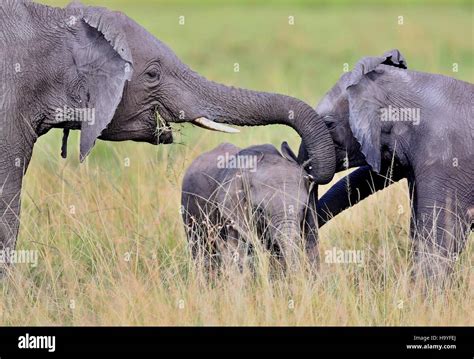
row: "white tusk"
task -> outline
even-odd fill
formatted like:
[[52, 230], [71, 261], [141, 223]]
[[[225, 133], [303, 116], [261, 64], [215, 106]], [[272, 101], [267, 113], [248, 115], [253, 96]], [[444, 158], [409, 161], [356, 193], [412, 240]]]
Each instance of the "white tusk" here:
[[202, 127], [210, 130], [222, 132], [227, 133], [237, 133], [241, 132], [237, 129], [218, 123], [212, 121], [204, 117], [201, 117], [194, 120], [193, 123], [200, 127]]

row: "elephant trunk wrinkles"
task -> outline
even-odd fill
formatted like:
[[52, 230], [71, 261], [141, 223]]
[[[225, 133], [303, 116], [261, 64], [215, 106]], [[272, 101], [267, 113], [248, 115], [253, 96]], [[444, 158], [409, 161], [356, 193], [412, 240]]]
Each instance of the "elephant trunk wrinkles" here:
[[329, 132], [321, 117], [308, 105], [302, 101], [288, 96], [230, 87], [207, 80], [194, 73], [194, 82], [197, 86], [195, 90], [198, 94], [198, 98], [204, 100], [200, 105], [200, 111], [206, 117], [213, 121], [243, 126], [250, 126], [274, 124], [282, 124], [290, 126], [298, 132], [309, 155], [309, 160], [307, 166], [308, 171], [314, 176], [316, 183], [321, 184], [329, 183], [335, 172], [335, 151], [333, 142]]

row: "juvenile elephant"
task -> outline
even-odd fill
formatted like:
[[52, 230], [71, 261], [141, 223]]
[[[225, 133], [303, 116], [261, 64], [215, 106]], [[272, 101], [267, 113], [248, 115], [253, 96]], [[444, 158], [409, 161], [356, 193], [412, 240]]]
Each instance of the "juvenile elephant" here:
[[[80, 160], [84, 160], [98, 139], [113, 141], [133, 140], [155, 144], [173, 142], [168, 122], [189, 122], [212, 129], [230, 130], [218, 122], [226, 122], [238, 125], [261, 125], [277, 123], [293, 127], [301, 136], [313, 158], [311, 165], [317, 170], [316, 183], [329, 182], [334, 173], [335, 157], [332, 141], [327, 128], [311, 107], [301, 101], [287, 96], [228, 87], [205, 79], [185, 65], [169, 48], [124, 14], [102, 8], [85, 6], [75, 3], [64, 9], [50, 7], [23, 0], [2, 0], [0, 4], [0, 249], [14, 249], [18, 231], [22, 180], [28, 166], [36, 139], [54, 128], [64, 129], [62, 155], [66, 156], [67, 137], [70, 130], [81, 130], [80, 145]], [[161, 119], [157, 127], [156, 117]]]
[[[408, 179], [412, 210], [411, 229], [417, 271], [433, 281], [443, 278], [464, 246], [468, 236], [474, 207], [474, 122], [472, 108], [474, 89], [472, 84], [444, 76], [407, 70], [406, 61], [398, 50], [392, 50], [379, 57], [367, 57], [360, 60], [352, 71], [343, 75], [335, 86], [325, 95], [316, 108], [316, 112], [324, 118], [336, 147], [336, 171], [363, 166], [334, 185], [318, 202], [318, 217], [320, 227], [337, 214], [378, 190], [403, 178]], [[299, 156], [302, 160], [307, 158], [304, 143], [300, 147]]]
[[242, 149], [230, 144], [223, 144], [195, 159], [185, 173], [182, 188], [182, 213], [186, 232], [194, 258], [201, 257], [208, 269], [219, 263], [237, 259], [241, 269], [245, 258], [252, 252], [251, 231], [255, 229], [264, 246], [276, 256], [284, 269], [294, 268], [300, 259], [300, 250], [305, 249], [310, 263], [314, 267], [317, 263], [318, 255], [315, 199], [317, 195], [311, 176], [307, 174], [286, 142], [281, 145], [281, 154], [273, 145], [259, 145]]

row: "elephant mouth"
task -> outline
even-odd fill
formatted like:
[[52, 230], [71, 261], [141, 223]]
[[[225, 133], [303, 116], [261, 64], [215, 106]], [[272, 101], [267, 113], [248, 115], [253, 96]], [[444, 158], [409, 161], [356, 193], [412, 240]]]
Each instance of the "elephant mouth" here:
[[157, 126], [155, 134], [155, 139], [156, 143], [154, 144], [172, 144], [173, 142], [173, 136], [172, 129], [169, 123], [161, 117], [158, 111], [155, 111], [155, 115], [156, 121]]
[[[155, 111], [155, 116], [157, 125], [156, 134], [156, 144], [169, 144], [173, 143], [173, 137], [172, 128], [169, 122], [162, 117], [158, 111]], [[189, 122], [191, 122], [194, 125], [208, 130], [232, 134], [241, 132], [238, 129], [219, 123], [213, 121], [205, 117], [199, 117]]]

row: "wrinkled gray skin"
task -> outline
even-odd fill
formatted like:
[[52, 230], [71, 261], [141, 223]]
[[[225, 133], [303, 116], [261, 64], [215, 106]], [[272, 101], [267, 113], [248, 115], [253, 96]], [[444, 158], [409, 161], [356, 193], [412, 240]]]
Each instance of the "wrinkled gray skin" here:
[[[411, 223], [411, 236], [413, 240], [415, 260], [415, 274], [421, 274], [435, 282], [446, 276], [464, 246], [468, 235], [474, 207], [474, 122], [472, 108], [474, 85], [445, 76], [407, 70], [405, 60], [397, 50], [392, 50], [380, 57], [368, 57], [360, 60], [353, 71], [343, 75], [339, 81], [318, 104], [316, 111], [322, 116], [331, 133], [336, 149], [337, 172], [352, 167], [363, 166], [334, 185], [318, 202], [318, 217], [320, 226], [324, 225], [329, 219], [375, 192], [403, 178], [408, 179], [412, 210]], [[381, 121], [381, 109], [389, 107], [420, 109], [419, 125], [414, 122]], [[305, 159], [305, 150], [303, 144], [298, 155]], [[348, 163], [343, 164], [347, 153]]]
[[[195, 159], [185, 173], [182, 188], [182, 205], [185, 228], [194, 258], [201, 258], [209, 270], [217, 264], [235, 261], [242, 270], [245, 258], [253, 251], [249, 235], [255, 227], [266, 248], [278, 257], [283, 269], [297, 268], [299, 252], [305, 249], [311, 266], [316, 267], [318, 258], [316, 215], [316, 187], [285, 141], [281, 147], [282, 155], [273, 145], [259, 145], [242, 149], [230, 144], [223, 144]], [[232, 168], [232, 155], [247, 161], [240, 164], [240, 168]], [[229, 159], [224, 164], [223, 159]]]
[[[166, 122], [191, 122], [203, 116], [210, 120], [238, 125], [262, 125], [278, 123], [293, 127], [301, 136], [311, 155], [310, 167], [316, 183], [328, 183], [333, 176], [335, 167], [334, 147], [327, 128], [311, 107], [301, 101], [287, 96], [232, 88], [206, 80], [183, 64], [169, 48], [124, 14], [101, 8], [83, 6], [75, 3], [66, 9], [54, 8], [25, 1], [3, 0], [0, 5], [0, 213], [0, 246], [11, 249], [15, 247], [19, 223], [21, 185], [37, 138], [55, 127], [65, 129], [63, 152], [65, 156], [68, 130], [81, 130], [80, 145], [81, 161], [89, 153], [97, 139], [116, 141], [131, 140], [155, 144], [172, 142], [172, 135]], [[74, 109], [95, 108], [95, 120], [80, 121], [75, 118], [58, 118], [57, 110], [65, 107]], [[165, 122], [157, 127], [156, 111]]]

